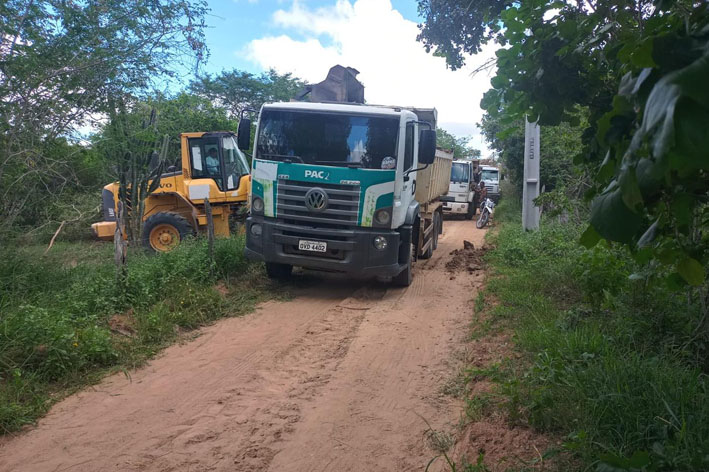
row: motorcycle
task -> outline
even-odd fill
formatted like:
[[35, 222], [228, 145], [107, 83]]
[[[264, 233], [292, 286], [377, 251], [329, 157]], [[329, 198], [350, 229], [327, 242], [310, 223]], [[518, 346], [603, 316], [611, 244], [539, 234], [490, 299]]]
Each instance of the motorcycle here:
[[483, 228], [488, 224], [490, 218], [494, 212], [495, 203], [491, 199], [487, 198], [480, 204], [480, 214], [476, 222], [476, 226], [479, 230]]

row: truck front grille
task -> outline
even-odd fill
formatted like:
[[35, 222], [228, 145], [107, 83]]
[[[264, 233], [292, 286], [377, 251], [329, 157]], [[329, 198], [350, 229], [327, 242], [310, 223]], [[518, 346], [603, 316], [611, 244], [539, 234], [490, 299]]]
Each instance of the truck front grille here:
[[[290, 224], [296, 224], [327, 228], [348, 228], [357, 225], [358, 221], [360, 194], [360, 185], [314, 184], [310, 182], [295, 181], [288, 179], [279, 179], [277, 190], [277, 217]], [[328, 197], [328, 205], [325, 210], [318, 212], [312, 212], [305, 206], [305, 196], [308, 191], [316, 187], [320, 188], [325, 191]]]

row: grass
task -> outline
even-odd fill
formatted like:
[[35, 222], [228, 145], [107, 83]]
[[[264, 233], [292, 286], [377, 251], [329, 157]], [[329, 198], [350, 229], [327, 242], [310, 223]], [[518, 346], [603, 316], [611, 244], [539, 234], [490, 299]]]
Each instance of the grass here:
[[[535, 429], [565, 438], [564, 451], [581, 470], [616, 471], [709, 471], [709, 385], [708, 340], [693, 332], [699, 319], [699, 307], [689, 301], [686, 293], [672, 292], [662, 283], [628, 277], [640, 269], [623, 249], [605, 244], [588, 251], [577, 244], [582, 227], [544, 220], [539, 231], [525, 234], [519, 226], [519, 209], [512, 200], [503, 200], [495, 211], [499, 229], [491, 238], [492, 250], [487, 254], [492, 273], [485, 292], [476, 302], [476, 313], [486, 309], [487, 322], [483, 330], [509, 329], [522, 359], [495, 367], [492, 372], [477, 372], [496, 384], [495, 397], [511, 421], [527, 424]], [[486, 409], [480, 399], [467, 400], [474, 417]], [[495, 300], [495, 304], [485, 304], [488, 297]]]
[[0, 263], [0, 431], [7, 432], [18, 430], [43, 415], [56, 400], [110, 372], [135, 368], [188, 331], [210, 323], [221, 317], [241, 315], [250, 311], [258, 302], [271, 296], [272, 290], [261, 265], [248, 263], [243, 256], [244, 237], [216, 240], [213, 259], [209, 258], [205, 240], [190, 240], [168, 254], [146, 255], [140, 250], [131, 251], [124, 280], [118, 282], [112, 259], [112, 245], [97, 243], [57, 243], [45, 257], [43, 246], [21, 247], [7, 253]]

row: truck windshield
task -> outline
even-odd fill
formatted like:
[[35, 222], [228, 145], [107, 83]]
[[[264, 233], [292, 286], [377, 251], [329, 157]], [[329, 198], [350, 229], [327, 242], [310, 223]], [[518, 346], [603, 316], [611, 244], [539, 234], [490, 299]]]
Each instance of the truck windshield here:
[[469, 182], [469, 165], [464, 163], [453, 163], [451, 170], [451, 182]]
[[482, 175], [481, 179], [486, 182], [491, 181], [498, 181], [498, 171], [496, 170], [482, 170]]
[[373, 169], [391, 169], [396, 167], [397, 138], [399, 129], [399, 119], [394, 117], [359, 116], [329, 113], [298, 112], [278, 110], [264, 110], [261, 115], [257, 140], [256, 157], [260, 159], [280, 160], [299, 163], [341, 166], [361, 167]]

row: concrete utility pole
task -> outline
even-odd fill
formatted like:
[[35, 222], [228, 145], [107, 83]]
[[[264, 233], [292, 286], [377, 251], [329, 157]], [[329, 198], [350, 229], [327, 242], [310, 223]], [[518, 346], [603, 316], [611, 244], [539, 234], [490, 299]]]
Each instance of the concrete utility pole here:
[[522, 204], [522, 225], [525, 230], [537, 230], [539, 227], [540, 209], [534, 205], [534, 199], [538, 197], [540, 192], [540, 183], [539, 179], [540, 171], [540, 128], [537, 122], [530, 123], [525, 116], [525, 138], [524, 161], [523, 199]]

